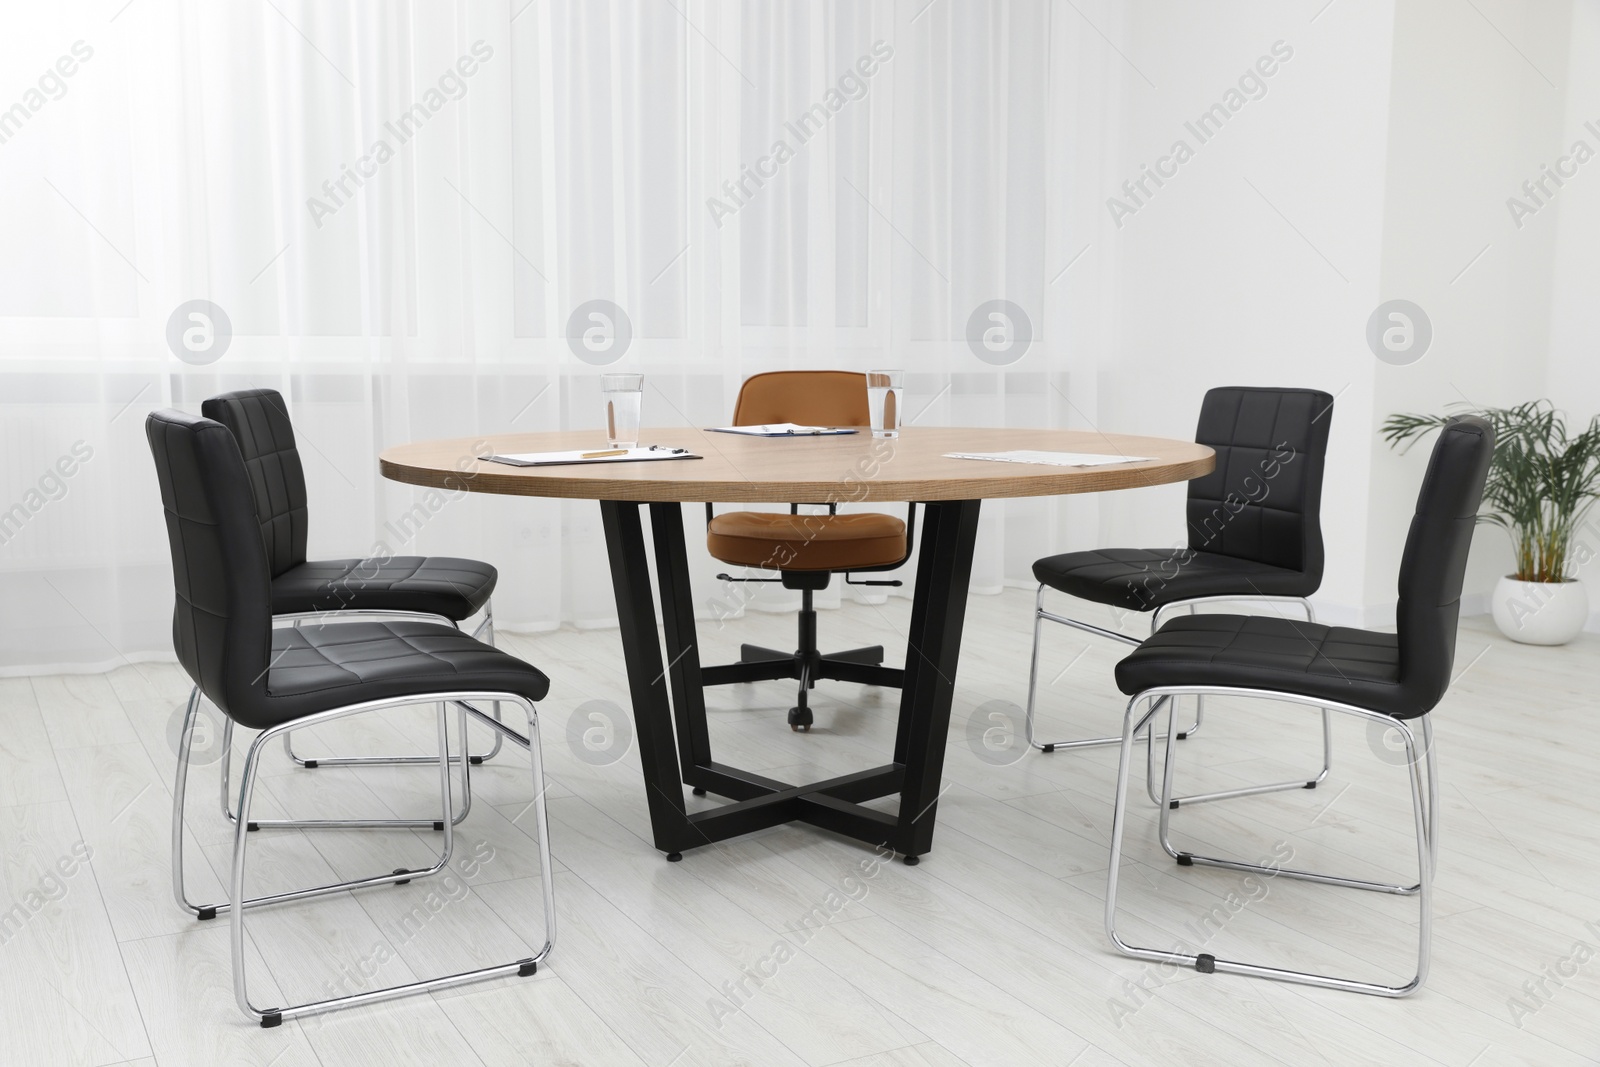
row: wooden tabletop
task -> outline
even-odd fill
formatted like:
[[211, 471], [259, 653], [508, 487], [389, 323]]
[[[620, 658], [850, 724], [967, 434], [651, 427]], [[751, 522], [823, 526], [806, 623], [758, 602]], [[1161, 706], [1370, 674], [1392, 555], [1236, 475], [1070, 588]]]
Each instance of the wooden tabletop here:
[[[388, 479], [418, 485], [507, 495], [636, 501], [751, 502], [937, 501], [1100, 492], [1184, 481], [1209, 473], [1215, 467], [1213, 450], [1189, 441], [1065, 430], [913, 427], [896, 439], [874, 439], [868, 431], [842, 437], [761, 438], [684, 429], [644, 429], [640, 443], [687, 448], [704, 459], [525, 468], [478, 460], [482, 455], [606, 448], [606, 441], [599, 431], [512, 434], [411, 443], [387, 449], [380, 456], [380, 472]], [[1026, 449], [1153, 457], [1152, 461], [1087, 468], [949, 459], [943, 453], [1004, 451]]]

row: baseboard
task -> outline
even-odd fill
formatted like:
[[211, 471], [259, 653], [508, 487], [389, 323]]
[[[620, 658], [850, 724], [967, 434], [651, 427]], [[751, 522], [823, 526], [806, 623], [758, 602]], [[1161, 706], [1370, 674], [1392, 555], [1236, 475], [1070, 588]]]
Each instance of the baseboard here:
[[91, 663], [65, 663], [0, 667], [0, 678], [55, 675], [102, 674], [125, 665], [141, 663], [177, 663], [176, 653], [169, 651], [149, 651], [121, 654], [114, 658]]
[[[1355, 605], [1325, 602], [1313, 597], [1312, 601], [1319, 622], [1331, 625], [1373, 629], [1389, 629], [1396, 625], [1396, 604], [1392, 601], [1379, 604]], [[1461, 597], [1461, 617], [1483, 616], [1490, 613], [1490, 593], [1468, 593]], [[1587, 628], [1600, 631], [1600, 611], [1592, 614]]]
[[[517, 622], [503, 623], [497, 619], [494, 628], [496, 633], [503, 632], [516, 634], [531, 635], [550, 633], [560, 630], [563, 624], [557, 623], [537, 623]], [[617, 622], [614, 617], [609, 620], [580, 620], [570, 624], [579, 629], [617, 628]]]
[[[1326, 602], [1313, 597], [1311, 602], [1318, 623], [1326, 625], [1357, 628], [1380, 627], [1385, 623], [1372, 621], [1374, 609], [1369, 606], [1364, 606]], [[1393, 611], [1392, 606], [1389, 610], [1389, 625], [1393, 622]]]
[[[1360, 606], [1323, 602], [1313, 596], [1312, 600], [1319, 622], [1334, 625], [1378, 629], [1392, 628], [1396, 625], [1395, 602]], [[1491, 609], [1491, 593], [1464, 593], [1461, 599], [1461, 618], [1488, 615]], [[1586, 629], [1600, 632], [1600, 609], [1591, 614]]]

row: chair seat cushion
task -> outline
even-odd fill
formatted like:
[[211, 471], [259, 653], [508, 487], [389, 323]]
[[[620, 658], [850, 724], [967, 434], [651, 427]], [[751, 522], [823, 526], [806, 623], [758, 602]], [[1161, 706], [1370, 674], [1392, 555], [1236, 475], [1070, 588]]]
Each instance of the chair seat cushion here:
[[906, 526], [900, 518], [876, 513], [841, 515], [799, 515], [742, 511], [714, 516], [707, 528], [708, 550], [713, 557], [728, 564], [788, 571], [836, 571], [893, 565], [904, 560], [907, 554]]
[[1324, 698], [1404, 718], [1425, 714], [1430, 708], [1417, 705], [1415, 695], [1400, 686], [1398, 637], [1392, 634], [1317, 624], [1277, 617], [1203, 614], [1173, 618], [1114, 668], [1120, 691], [1130, 695], [1155, 687], [1222, 686], [1290, 692]]
[[1241, 558], [1185, 548], [1141, 549], [1112, 548], [1067, 553], [1038, 559], [1033, 568], [1036, 579], [1044, 585], [1086, 600], [1138, 611], [1150, 611], [1168, 603], [1198, 597], [1231, 595], [1306, 597], [1315, 592], [1318, 584], [1314, 576]]
[[461, 622], [481, 609], [492, 595], [497, 579], [497, 570], [485, 562], [447, 557], [408, 557], [311, 561], [292, 567], [272, 580], [272, 613], [285, 614], [340, 610], [389, 610], [423, 612]]
[[262, 721], [240, 721], [251, 728], [261, 728], [330, 709], [363, 702], [434, 692], [510, 692], [538, 702], [549, 690], [549, 679], [533, 666], [442, 623], [402, 620], [389, 622], [339, 621], [273, 628], [271, 640], [272, 653], [266, 679], [268, 712]]

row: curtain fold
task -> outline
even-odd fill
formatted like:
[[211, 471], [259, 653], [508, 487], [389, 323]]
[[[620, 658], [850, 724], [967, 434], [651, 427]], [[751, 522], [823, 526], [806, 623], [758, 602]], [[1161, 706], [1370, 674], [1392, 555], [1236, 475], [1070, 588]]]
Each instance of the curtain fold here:
[[[644, 373], [646, 426], [720, 425], [744, 377], [777, 368], [899, 366], [909, 371], [908, 417], [920, 424], [1092, 426], [1111, 277], [1101, 210], [1085, 177], [1106, 167], [1105, 114], [1120, 78], [1081, 22], [1038, 3], [648, 0], [216, 5], [177, 0], [107, 12], [73, 3], [19, 17], [24, 28], [0, 48], [9, 69], [42, 70], [81, 39], [94, 55], [0, 145], [0, 193], [15, 210], [0, 218], [1, 600], [0, 673], [97, 669], [170, 653], [171, 581], [157, 491], [141, 429], [146, 413], [238, 387], [272, 386], [288, 397], [310, 484], [312, 557], [413, 553], [483, 557], [501, 569], [496, 623], [517, 631], [615, 624], [598, 510], [592, 502], [465, 496], [430, 511], [417, 490], [379, 479], [376, 453], [406, 440], [513, 431], [600, 429], [598, 375], [607, 366]], [[985, 506], [973, 590], [1027, 582], [1033, 557], [1094, 542], [1100, 505], [1087, 499], [994, 502]], [[1031, 340], [1014, 362], [982, 358], [969, 338], [975, 311], [1000, 299], [1024, 309]], [[194, 353], [169, 342], [184, 305], [198, 299], [226, 313], [226, 350]], [[729, 601], [697, 540], [699, 507], [686, 514], [702, 615]], [[752, 607], [786, 608], [788, 593], [763, 587]], [[584, 347], [588, 328], [613, 338], [610, 351]]]

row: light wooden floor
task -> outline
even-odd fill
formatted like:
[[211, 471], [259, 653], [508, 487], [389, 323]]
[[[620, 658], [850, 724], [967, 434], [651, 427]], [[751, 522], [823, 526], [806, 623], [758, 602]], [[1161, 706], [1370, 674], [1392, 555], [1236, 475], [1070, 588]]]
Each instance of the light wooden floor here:
[[[1115, 750], [1006, 757], [968, 742], [1025, 699], [1031, 592], [971, 600], [933, 852], [916, 868], [876, 861], [872, 850], [797, 825], [702, 849], [671, 865], [650, 847], [638, 758], [588, 750], [605, 732], [589, 715], [626, 702], [615, 630], [502, 638], [555, 680], [542, 711], [560, 928], [556, 951], [538, 975], [258, 1030], [233, 1006], [226, 923], [196, 923], [171, 901], [168, 836], [173, 740], [188, 684], [175, 666], [128, 666], [109, 675], [0, 680], [0, 858], [0, 1060], [2, 1064], [570, 1064], [909, 1067], [990, 1064], [1589, 1064], [1600, 1062], [1600, 730], [1595, 713], [1600, 640], [1588, 635], [1563, 650], [1512, 646], [1480, 618], [1462, 626], [1455, 687], [1435, 714], [1443, 781], [1432, 979], [1411, 1000], [1391, 1001], [1227, 976], [1166, 972], [1114, 954], [1101, 927]], [[474, 773], [476, 804], [460, 835], [452, 876], [252, 913], [250, 964], [258, 1003], [308, 998], [518, 957], [542, 941], [527, 762], [513, 750]], [[1135, 801], [1124, 880], [1124, 934], [1168, 945], [1182, 938], [1215, 954], [1390, 980], [1410, 974], [1414, 902], [1278, 879], [1253, 886], [1231, 871], [1177, 868], [1158, 850], [1149, 802]], [[1334, 774], [1326, 786], [1180, 811], [1174, 821], [1184, 839], [1253, 859], [1293, 849], [1293, 864], [1400, 879], [1415, 873], [1403, 772], [1360, 724], [1336, 724]], [[789, 687], [773, 683], [711, 691], [718, 759], [798, 782], [883, 763], [892, 740], [896, 694], [825, 682], [816, 692], [817, 728], [802, 736], [784, 726]], [[1314, 715], [1292, 709], [1215, 707], [1183, 753], [1182, 790], [1294, 777], [1316, 763]], [[424, 863], [437, 834], [398, 832], [259, 833], [252, 838], [252, 892]], [[430, 769], [298, 770], [273, 753], [257, 813], [429, 813]], [[1058, 738], [1073, 715], [1108, 733], [1121, 719], [1109, 672], [1118, 650], [1054, 627], [1047, 635], [1048, 722]], [[195, 895], [218, 899], [230, 849], [211, 765], [196, 767], [190, 794], [189, 876]], [[898, 657], [909, 607], [901, 601], [823, 613], [823, 645], [840, 649], [885, 637]], [[426, 712], [302, 741], [306, 752], [397, 743], [421, 753], [432, 734]], [[758, 614], [702, 631], [704, 662], [731, 659], [740, 640], [791, 646], [792, 616]]]

